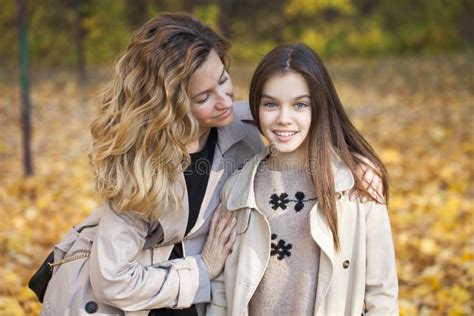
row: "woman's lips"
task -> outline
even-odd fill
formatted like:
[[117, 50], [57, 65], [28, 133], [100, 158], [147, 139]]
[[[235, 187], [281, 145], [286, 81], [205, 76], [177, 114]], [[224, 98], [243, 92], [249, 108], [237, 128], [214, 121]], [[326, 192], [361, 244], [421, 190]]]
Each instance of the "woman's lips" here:
[[232, 108], [230, 108], [226, 110], [222, 113], [216, 116], [215, 118], [220, 119], [224, 119], [228, 117], [231, 113], [232, 112]]

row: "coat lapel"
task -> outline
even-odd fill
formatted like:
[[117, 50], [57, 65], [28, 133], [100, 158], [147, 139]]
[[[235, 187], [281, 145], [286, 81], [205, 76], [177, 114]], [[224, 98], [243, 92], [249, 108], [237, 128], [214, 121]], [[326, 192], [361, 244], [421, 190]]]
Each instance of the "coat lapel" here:
[[315, 307], [315, 312], [317, 311], [323, 301], [328, 291], [332, 278], [333, 272], [334, 256], [335, 252], [334, 248], [333, 235], [322, 213], [317, 203], [310, 212], [310, 228], [313, 239], [318, 245], [321, 250], [320, 254], [319, 267], [317, 289]]
[[160, 218], [160, 222], [163, 233], [163, 244], [175, 243], [183, 239], [185, 233], [186, 225], [177, 225], [177, 223], [187, 223], [189, 212], [188, 196], [185, 182], [184, 175], [181, 171], [177, 180], [173, 185], [175, 194], [177, 198], [181, 203], [181, 205], [175, 205], [174, 209], [170, 211], [164, 212]]

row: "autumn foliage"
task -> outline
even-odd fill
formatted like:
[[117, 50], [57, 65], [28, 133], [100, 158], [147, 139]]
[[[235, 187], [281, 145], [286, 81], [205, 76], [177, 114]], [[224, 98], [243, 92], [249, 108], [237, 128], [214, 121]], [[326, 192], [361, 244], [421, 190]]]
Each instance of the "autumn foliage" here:
[[[402, 315], [473, 315], [474, 274], [473, 197], [473, 168], [474, 140], [473, 135], [474, 107], [473, 103], [474, 83], [472, 72], [474, 61], [469, 54], [453, 54], [434, 57], [418, 57], [338, 60], [329, 63], [329, 68], [343, 102], [355, 124], [374, 147], [388, 167], [391, 185], [390, 214], [396, 250], [400, 290], [400, 306]], [[39, 313], [40, 305], [26, 283], [52, 247], [72, 225], [79, 223], [99, 202], [93, 187], [92, 175], [86, 159], [90, 141], [88, 126], [95, 110], [95, 97], [103, 86], [102, 80], [84, 87], [78, 87], [72, 75], [54, 72], [37, 74], [32, 83], [33, 144], [35, 175], [26, 179], [21, 176], [20, 94], [15, 82], [0, 82], [0, 207], [2, 219], [0, 223], [0, 315], [35, 315]], [[234, 65], [231, 73], [235, 76], [237, 96], [243, 100], [252, 68]]]

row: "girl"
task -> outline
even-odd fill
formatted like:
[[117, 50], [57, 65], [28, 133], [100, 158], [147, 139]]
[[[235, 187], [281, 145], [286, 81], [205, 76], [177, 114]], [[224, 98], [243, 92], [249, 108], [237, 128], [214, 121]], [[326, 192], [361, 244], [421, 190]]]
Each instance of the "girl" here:
[[257, 67], [251, 82], [249, 101], [253, 117], [261, 132], [270, 141], [270, 146], [249, 161], [227, 181], [221, 193], [223, 210], [237, 217], [237, 239], [227, 260], [223, 276], [214, 281], [212, 301], [208, 308], [208, 314], [249, 315], [360, 315], [365, 312], [372, 315], [398, 315], [397, 294], [398, 290], [394, 251], [386, 205], [371, 200], [365, 203], [350, 200], [344, 193], [353, 189], [364, 195], [369, 195], [356, 174], [356, 166], [362, 163], [360, 156], [366, 157], [375, 165], [384, 184], [383, 198], [388, 199], [387, 171], [370, 146], [351, 123], [346, 115], [324, 64], [314, 51], [302, 44], [278, 46], [266, 55]]
[[115, 75], [99, 107], [99, 115], [92, 125], [93, 148], [90, 159], [96, 178], [96, 187], [106, 203], [80, 225], [71, 231], [55, 249], [52, 278], [46, 291], [42, 311], [43, 315], [81, 315], [96, 313], [103, 315], [195, 315], [204, 313], [204, 304], [210, 301], [210, 281], [219, 274], [236, 236], [233, 232], [236, 224], [231, 213], [221, 216], [219, 211], [212, 215], [219, 203], [219, 193], [225, 179], [240, 165], [263, 148], [257, 128], [252, 123], [247, 104], [233, 104], [233, 88], [227, 69], [227, 52], [230, 44], [211, 29], [186, 13], [160, 14], [148, 22], [134, 35], [126, 51], [117, 63]]

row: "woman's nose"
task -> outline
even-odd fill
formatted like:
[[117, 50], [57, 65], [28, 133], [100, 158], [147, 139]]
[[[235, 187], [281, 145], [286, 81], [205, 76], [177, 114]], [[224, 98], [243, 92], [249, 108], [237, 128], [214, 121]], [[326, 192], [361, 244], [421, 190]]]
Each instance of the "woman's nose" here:
[[220, 90], [218, 94], [217, 104], [220, 109], [226, 109], [232, 106], [233, 102], [233, 94], [225, 91], [224, 90]]

